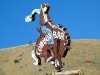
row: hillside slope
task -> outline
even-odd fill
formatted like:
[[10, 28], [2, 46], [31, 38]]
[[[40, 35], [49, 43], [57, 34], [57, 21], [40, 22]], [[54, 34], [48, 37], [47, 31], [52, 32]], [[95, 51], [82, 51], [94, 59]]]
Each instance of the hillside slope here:
[[[50, 73], [55, 72], [55, 70], [53, 66], [48, 63], [44, 63], [44, 61], [42, 62], [42, 66], [34, 66], [33, 64], [33, 60], [31, 56], [31, 52], [33, 48], [34, 50], [34, 45], [31, 45], [29, 44], [27, 45], [14, 48], [11, 48], [0, 51], [0, 75], [46, 75], [46, 73]], [[64, 65], [63, 71], [68, 70], [81, 69], [84, 74], [85, 75], [100, 75], [100, 40], [73, 40], [72, 43], [72, 48], [68, 53], [66, 57], [66, 58], [63, 59]]]

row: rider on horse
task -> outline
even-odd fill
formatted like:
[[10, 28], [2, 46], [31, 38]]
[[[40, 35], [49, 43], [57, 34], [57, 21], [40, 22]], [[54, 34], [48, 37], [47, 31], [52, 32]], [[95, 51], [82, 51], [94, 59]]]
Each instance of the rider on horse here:
[[41, 26], [39, 32], [40, 30], [40, 36], [36, 43], [35, 48], [35, 52], [33, 49], [32, 54], [32, 56], [35, 61], [34, 65], [35, 63], [35, 65], [39, 65], [39, 61], [41, 65], [41, 61], [40, 56], [44, 57], [46, 60], [46, 62], [50, 62], [50, 63], [55, 65], [55, 67], [60, 68], [58, 67], [62, 67], [62, 63], [61, 58], [63, 55], [63, 53], [65, 57], [66, 54], [64, 54], [65, 52], [65, 50], [69, 50], [68, 47], [69, 46], [70, 48], [70, 37], [68, 37], [68, 33], [65, 28], [61, 27], [63, 26], [59, 24], [57, 25], [54, 24], [51, 19], [48, 12], [49, 12], [50, 6], [48, 3], [46, 4], [42, 4], [40, 8], [41, 9], [34, 9], [30, 15], [26, 16], [25, 20], [26, 22], [30, 22], [35, 20], [35, 15], [38, 14], [39, 14], [40, 18], [40, 24]]

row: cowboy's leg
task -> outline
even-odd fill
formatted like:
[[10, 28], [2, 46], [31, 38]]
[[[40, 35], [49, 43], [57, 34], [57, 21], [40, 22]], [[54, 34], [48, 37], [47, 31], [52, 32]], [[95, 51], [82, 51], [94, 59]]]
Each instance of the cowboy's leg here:
[[49, 35], [49, 39], [48, 43], [51, 47], [53, 49], [50, 50], [53, 58], [56, 58], [57, 55], [56, 52], [57, 54], [56, 49], [56, 45], [54, 43], [53, 35], [51, 30], [45, 26], [42, 26], [41, 28], [42, 32], [46, 34], [47, 35]]
[[[41, 30], [44, 34], [48, 35], [49, 38], [48, 43], [50, 47], [51, 45], [51, 49], [52, 48], [50, 51], [51, 55], [47, 60], [46, 62], [54, 63], [49, 61], [53, 58], [55, 58], [55, 54], [54, 53], [56, 52], [52, 52], [55, 50], [52, 50], [53, 49], [56, 48], [52, 45], [54, 45], [54, 42], [52, 32], [50, 29], [45, 26], [43, 26], [42, 25]], [[53, 47], [54, 47], [55, 48], [53, 48]]]
[[[47, 35], [49, 35], [49, 39], [48, 43], [51, 47], [50, 51], [51, 55], [49, 58], [49, 60], [57, 58], [56, 57], [56, 48], [54, 44], [54, 41], [52, 31], [48, 28], [45, 30], [47, 31]], [[53, 64], [54, 62], [53, 61], [49, 62]]]
[[45, 34], [49, 36], [49, 39], [48, 44], [53, 45], [54, 43], [53, 35], [51, 30], [45, 26], [41, 26], [41, 31]]

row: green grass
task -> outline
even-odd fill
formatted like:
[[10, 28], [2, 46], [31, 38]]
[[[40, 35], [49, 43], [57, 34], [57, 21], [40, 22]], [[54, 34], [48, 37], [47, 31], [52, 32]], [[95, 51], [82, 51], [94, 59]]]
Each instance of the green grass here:
[[[48, 63], [44, 63], [44, 61], [42, 61], [42, 66], [34, 66], [33, 64], [33, 60], [31, 56], [31, 52], [34, 47], [34, 46], [28, 44], [28, 45], [18, 47], [14, 48], [5, 49], [2, 51], [0, 51], [0, 75], [46, 75], [46, 73], [49, 73], [56, 72], [56, 71], [53, 66]], [[81, 69], [82, 73], [84, 73], [84, 75], [100, 75], [100, 40], [73, 40], [72, 43], [72, 48], [68, 53], [66, 57], [67, 58], [62, 59], [65, 64], [63, 70], [64, 71], [77, 69]]]

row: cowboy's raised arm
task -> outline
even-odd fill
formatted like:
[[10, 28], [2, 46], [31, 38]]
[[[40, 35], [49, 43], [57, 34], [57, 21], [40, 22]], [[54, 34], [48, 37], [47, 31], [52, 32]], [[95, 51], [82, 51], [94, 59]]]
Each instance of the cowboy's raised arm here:
[[36, 14], [40, 14], [40, 9], [34, 9], [31, 14], [32, 15], [34, 15], [36, 12]]
[[30, 22], [35, 20], [35, 16], [36, 14], [40, 14], [40, 9], [34, 9], [30, 15], [26, 16], [25, 21], [26, 22]]

